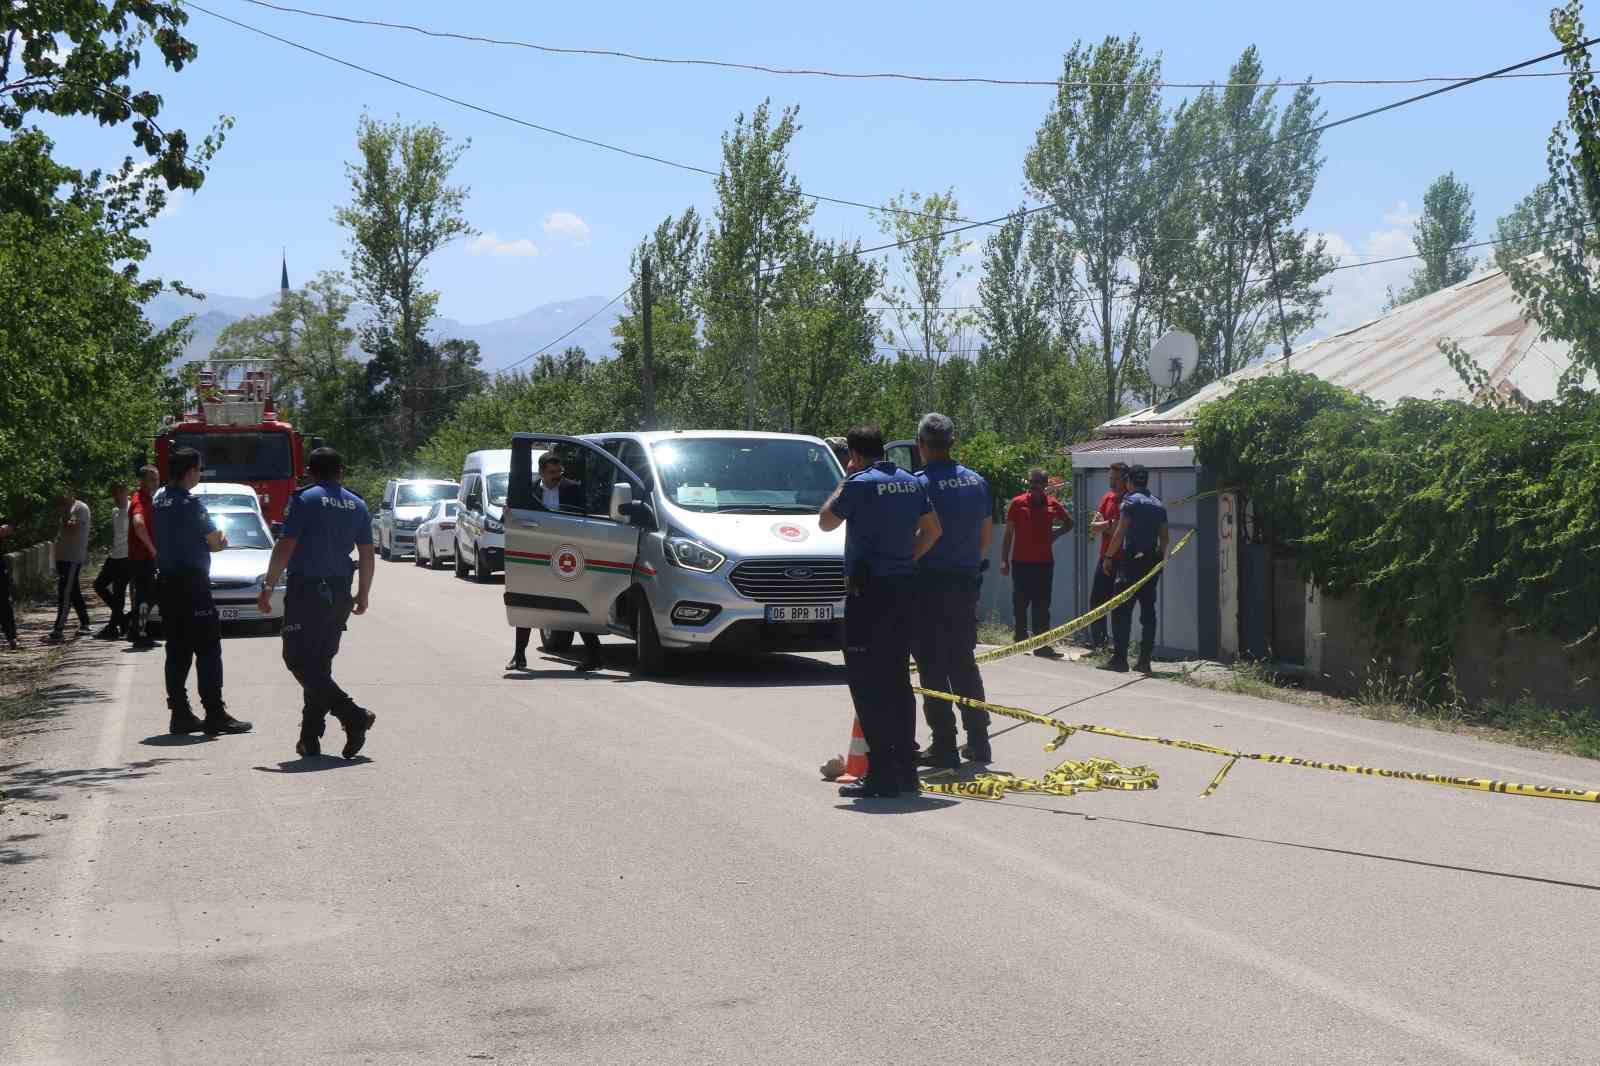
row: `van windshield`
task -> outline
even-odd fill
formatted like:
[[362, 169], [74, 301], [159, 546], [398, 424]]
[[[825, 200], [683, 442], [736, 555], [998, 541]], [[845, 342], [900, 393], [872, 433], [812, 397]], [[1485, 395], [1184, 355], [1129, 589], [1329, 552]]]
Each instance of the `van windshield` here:
[[421, 484], [399, 484], [395, 502], [397, 506], [418, 505], [441, 499], [455, 498], [458, 492], [458, 485], [451, 483]]
[[680, 508], [703, 512], [817, 514], [844, 475], [831, 450], [824, 445], [803, 440], [723, 437], [662, 440], [651, 445], [661, 490]]
[[486, 479], [488, 502], [492, 507], [503, 508], [505, 504], [508, 491], [509, 479], [509, 473], [490, 474]]

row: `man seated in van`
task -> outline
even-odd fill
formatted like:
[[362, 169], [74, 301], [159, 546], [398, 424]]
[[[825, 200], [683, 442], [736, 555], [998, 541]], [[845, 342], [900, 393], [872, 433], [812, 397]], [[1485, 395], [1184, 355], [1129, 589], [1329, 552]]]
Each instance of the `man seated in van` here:
[[[580, 483], [564, 478], [564, 467], [562, 461], [555, 453], [547, 451], [539, 459], [539, 483], [536, 487], [536, 497], [545, 509], [554, 512], [585, 513]], [[588, 631], [580, 634], [585, 650], [584, 658], [575, 666], [576, 671], [583, 672], [601, 669], [602, 665], [598, 636]], [[507, 665], [506, 670], [527, 670], [526, 651], [531, 635], [531, 629], [517, 626], [514, 631], [514, 653]]]

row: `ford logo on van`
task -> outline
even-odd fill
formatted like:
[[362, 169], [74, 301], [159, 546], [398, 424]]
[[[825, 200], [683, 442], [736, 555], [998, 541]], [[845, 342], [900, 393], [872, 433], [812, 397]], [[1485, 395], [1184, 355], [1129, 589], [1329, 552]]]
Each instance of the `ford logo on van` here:
[[814, 572], [812, 568], [804, 566], [797, 566], [784, 569], [784, 576], [793, 580], [806, 580], [814, 577]]

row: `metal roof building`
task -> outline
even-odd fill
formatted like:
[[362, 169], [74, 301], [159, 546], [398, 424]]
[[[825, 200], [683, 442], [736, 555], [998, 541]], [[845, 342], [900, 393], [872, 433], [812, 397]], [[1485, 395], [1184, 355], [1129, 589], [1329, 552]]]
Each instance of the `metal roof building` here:
[[[1163, 577], [1158, 610], [1158, 649], [1169, 655], [1216, 657], [1269, 649], [1279, 658], [1303, 657], [1306, 638], [1294, 639], [1292, 615], [1272, 624], [1277, 613], [1269, 609], [1265, 620], [1241, 617], [1237, 604], [1261, 599], [1288, 604], [1293, 583], [1270, 558], [1251, 560], [1234, 499], [1212, 496], [1173, 508], [1169, 504], [1214, 488], [1182, 439], [1200, 407], [1227, 394], [1241, 381], [1283, 372], [1286, 366], [1390, 404], [1404, 398], [1470, 399], [1471, 394], [1439, 349], [1440, 341], [1455, 341], [1488, 376], [1489, 386], [1500, 396], [1538, 401], [1556, 398], [1558, 381], [1570, 364], [1570, 347], [1563, 342], [1540, 341], [1538, 326], [1528, 321], [1504, 271], [1493, 270], [1400, 307], [1380, 317], [1309, 344], [1286, 360], [1278, 357], [1209, 384], [1187, 399], [1150, 407], [1101, 424], [1092, 440], [1071, 447], [1074, 462], [1077, 574], [1089, 573], [1098, 550], [1087, 528], [1111, 462], [1144, 463], [1152, 472], [1152, 490], [1168, 502], [1174, 541], [1191, 527], [1198, 534], [1185, 555], [1173, 559]], [[1080, 579], [1075, 600], [1082, 611], [1088, 608], [1089, 586]]]

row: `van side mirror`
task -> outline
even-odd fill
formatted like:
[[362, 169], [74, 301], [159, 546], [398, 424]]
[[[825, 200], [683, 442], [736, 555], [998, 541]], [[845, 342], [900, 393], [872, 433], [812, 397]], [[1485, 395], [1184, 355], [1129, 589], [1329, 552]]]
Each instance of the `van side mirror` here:
[[622, 512], [632, 526], [643, 529], [656, 529], [656, 517], [652, 507], [645, 501], [635, 501], [627, 504]]
[[616, 483], [612, 486], [608, 510], [610, 517], [614, 520], [620, 521], [627, 517], [633, 501], [632, 486], [627, 483]]

